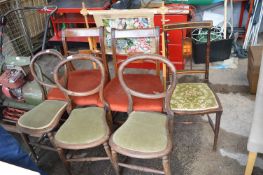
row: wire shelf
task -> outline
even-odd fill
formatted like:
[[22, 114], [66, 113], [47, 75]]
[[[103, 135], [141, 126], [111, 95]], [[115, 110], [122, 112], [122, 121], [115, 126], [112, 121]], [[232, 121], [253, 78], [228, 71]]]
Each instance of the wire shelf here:
[[[45, 18], [46, 14], [40, 13], [35, 10], [29, 11], [17, 11], [12, 13], [7, 16], [7, 23], [4, 29], [3, 55], [7, 56], [29, 56], [35, 48], [39, 48], [41, 45], [44, 28]], [[47, 0], [8, 0], [4, 1], [0, 1], [0, 15], [2, 15], [8, 11], [18, 7], [35, 6], [40, 6], [47, 5]]]

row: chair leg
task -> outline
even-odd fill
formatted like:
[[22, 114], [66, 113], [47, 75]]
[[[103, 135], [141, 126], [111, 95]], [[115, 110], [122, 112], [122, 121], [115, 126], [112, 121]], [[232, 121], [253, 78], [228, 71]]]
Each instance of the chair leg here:
[[70, 164], [66, 159], [64, 151], [62, 148], [58, 148], [54, 142], [54, 137], [52, 133], [50, 132], [47, 134], [50, 141], [54, 148], [56, 148], [56, 149], [61, 160], [65, 167], [68, 174], [71, 175], [72, 175], [70, 167]]
[[118, 159], [117, 154], [114, 150], [110, 151], [112, 152], [112, 156], [113, 164], [116, 174], [116, 175], [120, 175], [120, 171], [118, 163]]
[[103, 144], [105, 151], [108, 157], [109, 157], [112, 164], [114, 167], [113, 159], [112, 161], [112, 156], [110, 148], [107, 142]]
[[57, 151], [61, 160], [65, 167], [68, 174], [71, 175], [72, 175], [70, 167], [70, 163], [66, 160], [65, 154], [63, 149], [59, 148], [57, 148]]
[[40, 159], [39, 158], [35, 152], [33, 147], [34, 146], [30, 145], [30, 140], [27, 134], [22, 133], [19, 135], [21, 135], [23, 142], [24, 140], [25, 145], [29, 150], [33, 157], [36, 162]]
[[166, 156], [162, 158], [162, 160], [164, 172], [165, 175], [171, 175], [171, 173], [170, 160], [169, 156]]
[[220, 127], [220, 123], [222, 112], [218, 112], [217, 114], [216, 112], [216, 116], [215, 129], [214, 138], [213, 151], [216, 151], [217, 149], [217, 144], [218, 138]]
[[258, 153], [253, 152], [249, 152], [248, 159], [245, 172], [245, 175], [252, 175], [254, 165], [256, 160], [257, 154]]
[[109, 127], [112, 132], [113, 128], [113, 124], [112, 113], [110, 109], [107, 113], [106, 118], [107, 116], [107, 122]]

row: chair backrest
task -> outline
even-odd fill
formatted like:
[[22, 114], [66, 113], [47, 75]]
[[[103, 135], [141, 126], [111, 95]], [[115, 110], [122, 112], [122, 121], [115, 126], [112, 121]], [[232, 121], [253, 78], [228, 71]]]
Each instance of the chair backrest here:
[[[69, 54], [68, 46], [67, 42], [69, 38], [84, 38], [88, 43], [88, 38], [94, 38], [92, 39], [98, 38], [100, 46], [100, 50], [101, 51], [95, 50], [90, 53], [95, 54], [100, 54], [105, 68], [106, 73], [109, 74], [109, 71], [106, 56], [105, 45], [104, 38], [105, 36], [104, 27], [101, 27], [97, 28], [74, 28], [66, 29], [62, 30], [62, 40], [63, 48], [65, 56], [68, 56]], [[109, 76], [108, 74], [107, 76]]]
[[[213, 25], [213, 22], [211, 21], [205, 21], [201, 22], [193, 22], [181, 23], [167, 24], [163, 26], [163, 29], [166, 37], [167, 39], [167, 32], [174, 30], [180, 30], [183, 32], [187, 29], [195, 29], [199, 28], [206, 29], [207, 31], [207, 39], [205, 52], [205, 68], [203, 69], [198, 69], [194, 70], [192, 67], [192, 58], [191, 61], [191, 66], [190, 70], [183, 70], [177, 71], [177, 74], [204, 74], [205, 76], [205, 81], [209, 82], [209, 72], [210, 54], [210, 44], [211, 46], [210, 37], [211, 29]], [[166, 51], [166, 56], [169, 56], [168, 49]], [[166, 38], [166, 49], [168, 45]], [[183, 51], [184, 50], [180, 51], [183, 52]]]
[[[89, 96], [95, 94], [99, 92], [99, 96], [104, 105], [106, 104], [104, 99], [103, 96], [103, 90], [105, 82], [105, 69], [102, 62], [101, 58], [88, 54], [77, 54], [69, 56], [66, 59], [62, 61], [55, 67], [54, 72], [54, 78], [55, 82], [60, 90], [64, 92], [67, 96], [68, 94], [68, 98], [72, 98], [69, 96]], [[77, 60], [87, 60], [97, 64], [101, 74], [101, 78], [100, 82], [94, 89], [88, 90], [84, 92], [76, 92], [68, 89], [63, 85], [61, 83], [59, 77], [59, 70], [62, 66]], [[85, 82], [88, 83], [90, 82]]]
[[[135, 96], [140, 98], [153, 99], [165, 98], [165, 103], [164, 108], [166, 112], [171, 113], [170, 102], [171, 97], [176, 85], [176, 70], [174, 66], [168, 59], [157, 54], [143, 54], [141, 55], [135, 55], [130, 57], [121, 63], [120, 68], [119, 66], [118, 74], [119, 80], [121, 85], [125, 91], [128, 97], [128, 113], [129, 113], [134, 110], [133, 109], [133, 101], [132, 96]], [[147, 94], [140, 92], [138, 92], [134, 90], [129, 88], [125, 82], [123, 76], [124, 68], [129, 64], [133, 62], [139, 61], [143, 60], [147, 62], [155, 62], [157, 61], [167, 65], [171, 72], [171, 83], [167, 90], [165, 92], [152, 94]]]
[[[123, 57], [123, 54], [118, 53], [117, 44], [118, 40], [125, 39], [145, 39], [150, 38], [150, 44], [152, 39], [155, 47], [154, 49], [154, 53], [151, 54], [159, 54], [159, 39], [160, 35], [159, 28], [157, 27], [153, 28], [137, 29], [122, 30], [112, 29], [111, 32], [112, 52], [115, 74], [116, 77], [119, 64], [123, 61], [123, 59], [119, 60], [118, 59], [118, 55], [122, 55]], [[156, 64], [156, 71], [159, 76], [160, 69], [160, 65], [157, 61]], [[142, 52], [141, 53], [137, 52], [132, 52], [125, 54], [126, 56], [138, 54], [141, 54]], [[138, 47], [138, 44], [144, 44], [142, 43], [136, 43]], [[140, 47], [144, 47], [143, 45]]]
[[[45, 100], [47, 97], [47, 88], [57, 88], [57, 85], [50, 79], [46, 76], [44, 74], [42, 71], [41, 67], [36, 63], [37, 60], [45, 55], [50, 55], [54, 56], [59, 59], [59, 61], [65, 60], [64, 59], [64, 58], [61, 54], [61, 53], [57, 51], [52, 49], [47, 49], [49, 50], [45, 50], [41, 51], [34, 55], [32, 59], [31, 58], [30, 67], [31, 73], [34, 78], [40, 85], [44, 91]], [[48, 78], [48, 80], [53, 84], [46, 83], [44, 80], [44, 78]], [[67, 69], [68, 68], [64, 67], [64, 72], [67, 73]], [[47, 57], [44, 59], [48, 59]], [[66, 79], [65, 81], [62, 82], [66, 82]], [[53, 56], [52, 59], [54, 59]]]

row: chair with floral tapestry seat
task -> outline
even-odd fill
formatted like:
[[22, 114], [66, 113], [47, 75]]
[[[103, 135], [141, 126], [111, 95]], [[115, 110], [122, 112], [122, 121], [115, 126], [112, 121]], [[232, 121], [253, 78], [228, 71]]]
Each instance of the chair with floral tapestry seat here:
[[[210, 39], [211, 29], [213, 25], [211, 21], [206, 21], [202, 22], [196, 22], [180, 23], [170, 24], [164, 25], [164, 31], [166, 35], [168, 31], [175, 30], [179, 30], [183, 32], [187, 29], [192, 29], [201, 28], [207, 30], [207, 39], [206, 43], [199, 44], [204, 46], [205, 58], [205, 69], [194, 69], [192, 65], [192, 60], [190, 65], [190, 69], [179, 71], [178, 69], [177, 74], [182, 75], [204, 74], [204, 80], [201, 82], [196, 82], [178, 83], [172, 97], [171, 102], [171, 108], [174, 112], [176, 116], [194, 116], [207, 115], [209, 123], [211, 126], [214, 133], [214, 139], [213, 150], [215, 151], [217, 147], [217, 143], [220, 126], [220, 121], [223, 110], [219, 99], [211, 86], [209, 82], [209, 74], [210, 52], [210, 48], [211, 44]], [[216, 114], [216, 119], [214, 124], [210, 117], [210, 114]]]
[[[115, 76], [106, 86], [104, 91], [105, 99], [108, 103], [111, 111], [120, 112], [128, 112], [128, 98], [124, 90], [120, 84], [119, 80], [117, 76], [117, 71], [120, 63], [126, 59], [128, 55], [144, 54], [149, 52], [159, 54], [159, 28], [138, 29], [124, 30], [120, 30], [112, 29], [111, 33], [113, 62], [115, 70]], [[143, 73], [135, 74], [125, 74], [125, 79], [130, 87], [134, 89], [145, 93], [162, 92], [164, 88], [164, 86], [159, 76], [160, 72], [160, 65], [158, 61], [154, 63], [144, 63], [143, 60], [132, 64], [128, 68], [137, 68], [139, 73], [141, 71], [138, 69], [148, 69], [156, 70], [156, 75], [142, 74]], [[137, 110], [151, 111], [155, 111], [159, 112], [163, 110], [162, 104], [162, 100], [158, 99], [150, 100], [137, 97], [134, 97], [134, 109]], [[137, 41], [135, 43], [138, 50], [127, 52], [129, 53], [123, 53], [119, 50], [122, 48], [121, 42], [126, 41], [126, 43], [130, 43], [130, 41]]]
[[[86, 41], [88, 41], [88, 37], [97, 38], [98, 38], [100, 46], [100, 51], [96, 50], [94, 51], [90, 51], [89, 54], [97, 55], [101, 55], [102, 60], [106, 71], [106, 81], [108, 81], [109, 73], [106, 57], [105, 51], [104, 38], [104, 29], [105, 28], [102, 27], [98, 28], [88, 28], [90, 29], [84, 28], [64, 29], [62, 32], [62, 40], [65, 56], [68, 56], [70, 52], [69, 53], [68, 46], [68, 40], [69, 38], [73, 38], [86, 39]], [[68, 65], [69, 69], [68, 83], [68, 87], [70, 90], [77, 91], [81, 91], [94, 88], [95, 87], [99, 84], [99, 80], [101, 79], [100, 75], [99, 70], [95, 69], [91, 70], [73, 70], [75, 69], [73, 63], [70, 64], [72, 65]], [[78, 97], [76, 96], [72, 97], [73, 102], [78, 106], [93, 105], [97, 105], [99, 97], [98, 93], [87, 97]], [[57, 87], [56, 89], [52, 89], [48, 94], [48, 99], [56, 99], [59, 97], [63, 96], [63, 94]], [[66, 98], [64, 95], [64, 99]], [[90, 82], [88, 83], [85, 82]]]
[[[110, 130], [106, 120], [106, 109], [103, 97], [103, 91], [106, 73], [103, 65], [100, 58], [91, 55], [85, 54], [76, 54], [68, 57], [63, 61], [58, 64], [54, 71], [54, 78], [56, 83], [60, 90], [67, 94], [71, 98], [74, 96], [90, 96], [97, 93], [99, 94], [100, 99], [103, 103], [103, 107], [92, 106], [88, 106], [80, 108], [76, 108], [71, 111], [69, 117], [62, 126], [58, 130], [54, 137], [54, 146], [56, 146], [60, 157], [64, 164], [69, 174], [71, 174], [70, 166], [70, 162], [83, 161], [92, 161], [111, 160], [111, 154], [110, 149], [108, 145], [108, 141], [110, 134]], [[86, 60], [95, 63], [97, 65], [101, 78], [98, 85], [92, 89], [86, 90], [73, 91], [66, 88], [60, 83], [58, 74], [59, 70], [62, 66], [77, 60]], [[73, 151], [80, 150], [97, 147], [103, 145], [106, 153], [108, 157], [101, 157], [69, 158], [66, 156], [64, 150], [69, 150]], [[90, 83], [89, 81], [84, 83]]]
[[[57, 127], [63, 114], [65, 113], [68, 105], [68, 100], [45, 100], [31, 110], [22, 115], [19, 119], [17, 123], [17, 129], [21, 132], [21, 136], [26, 145], [32, 154], [35, 160], [38, 160], [38, 155], [35, 153], [34, 148], [35, 146], [44, 149], [56, 151], [53, 147], [51, 147], [44, 142], [47, 137], [50, 141], [51, 132], [53, 132]], [[36, 63], [37, 59], [41, 58], [43, 56], [52, 56], [52, 58], [57, 57], [61, 62], [64, 58], [58, 51], [54, 50], [45, 50], [37, 53], [32, 59], [30, 65], [31, 72], [34, 78], [41, 86], [43, 90], [44, 94], [46, 94], [46, 87], [53, 88], [57, 88], [56, 84], [49, 84], [43, 81], [39, 67]], [[39, 138], [37, 142], [30, 140], [30, 136]], [[65, 72], [67, 71], [65, 67]]]
[[[173, 113], [170, 108], [170, 101], [173, 90], [174, 91], [176, 84], [176, 71], [174, 66], [168, 59], [156, 54], [146, 54], [144, 55], [138, 55], [130, 57], [121, 64], [118, 71], [118, 75], [120, 83], [128, 97], [128, 118], [123, 125], [114, 132], [110, 139], [109, 145], [110, 144], [112, 152], [112, 157], [114, 164], [114, 168], [117, 175], [120, 175], [120, 167], [122, 167], [152, 173], [171, 175], [170, 162], [170, 157], [173, 145]], [[128, 86], [127, 82], [124, 77], [123, 72], [124, 68], [129, 64], [136, 61], [142, 61], [140, 60], [157, 61], [167, 65], [171, 72], [171, 84], [167, 90], [157, 93], [145, 93], [137, 91]], [[132, 96], [149, 99], [160, 99], [166, 101], [162, 112], [134, 110], [133, 101]], [[151, 159], [162, 158], [163, 170], [161, 170], [118, 162], [117, 153], [133, 158], [144, 159]]]

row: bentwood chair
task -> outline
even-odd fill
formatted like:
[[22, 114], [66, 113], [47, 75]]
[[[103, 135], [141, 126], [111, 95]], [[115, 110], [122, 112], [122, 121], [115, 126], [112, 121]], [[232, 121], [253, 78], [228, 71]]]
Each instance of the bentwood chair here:
[[[194, 29], [198, 28], [207, 29], [207, 43], [205, 43], [205, 48], [206, 46], [205, 52], [206, 52], [204, 69], [194, 69], [191, 63], [190, 69], [179, 71], [177, 71], [177, 75], [183, 75], [204, 74], [204, 81], [197, 83], [198, 82], [191, 83], [193, 82], [187, 83], [178, 83], [172, 97], [171, 102], [171, 108], [174, 112], [176, 116], [193, 116], [207, 115], [209, 123], [211, 126], [214, 133], [214, 141], [213, 150], [215, 151], [217, 147], [217, 143], [220, 126], [220, 121], [223, 110], [220, 101], [212, 87], [209, 81], [209, 74], [210, 52], [210, 47], [211, 43], [210, 40], [210, 36], [212, 25], [212, 21], [206, 21], [202, 22], [196, 22], [180, 23], [170, 24], [164, 25], [164, 31], [166, 36], [168, 31], [175, 30], [180, 30], [183, 32], [188, 29]], [[216, 114], [216, 119], [214, 125], [210, 117], [210, 114]]]
[[[112, 29], [111, 33], [112, 47], [112, 53], [115, 73], [115, 77], [106, 85], [104, 93], [105, 99], [109, 105], [110, 111], [121, 112], [128, 112], [128, 97], [124, 90], [120, 84], [117, 74], [117, 71], [120, 64], [122, 62], [130, 55], [140, 54], [149, 52], [159, 54], [159, 28], [148, 28], [146, 29], [142, 29], [120, 30]], [[128, 66], [131, 68], [135, 68], [139, 71], [143, 69], [148, 69], [156, 70], [156, 75], [142, 74], [143, 73], [135, 74], [125, 74], [124, 77], [125, 81], [127, 81], [128, 85], [134, 89], [145, 93], [162, 92], [164, 88], [164, 86], [159, 76], [160, 72], [160, 65], [158, 61], [151, 63], [145, 63], [141, 60]], [[153, 41], [155, 47], [153, 47], [149, 44], [150, 49], [146, 51], [141, 53], [136, 52], [129, 52], [125, 54], [119, 52], [121, 45], [116, 44], [120, 41], [127, 39], [136, 39], [143, 40], [148, 38]], [[133, 106], [135, 110], [155, 111], [160, 112], [163, 110], [162, 101], [161, 99], [145, 99], [138, 97], [134, 97], [134, 101]], [[137, 43], [136, 47], [144, 48], [146, 41]]]
[[[114, 165], [117, 174], [120, 174], [119, 166], [146, 172], [163, 174], [167, 175], [171, 175], [170, 164], [170, 153], [172, 152], [173, 124], [173, 114], [170, 108], [170, 99], [176, 85], [176, 72], [175, 68], [169, 60], [159, 55], [146, 54], [144, 55], [138, 55], [130, 57], [121, 64], [119, 68], [118, 73], [120, 83], [128, 97], [128, 118], [121, 127], [117, 129], [110, 139], [110, 143]], [[157, 61], [167, 65], [171, 72], [171, 84], [167, 90], [157, 93], [147, 93], [139, 92], [129, 87], [126, 80], [124, 79], [123, 70], [130, 63], [142, 60]], [[133, 158], [146, 159], [150, 159], [161, 158], [163, 163], [163, 171], [159, 170], [135, 165], [131, 165], [124, 163], [118, 163], [117, 153]], [[133, 107], [133, 96], [149, 99], [160, 99], [165, 101], [164, 110], [163, 112], [156, 112], [137, 110]]]
[[[56, 83], [60, 90], [67, 94], [71, 98], [74, 96], [90, 96], [98, 93], [101, 101], [104, 103], [103, 107], [92, 106], [88, 106], [80, 108], [76, 108], [71, 111], [69, 116], [65, 123], [61, 126], [57, 132], [54, 137], [54, 144], [57, 148], [58, 153], [66, 168], [69, 174], [71, 174], [70, 166], [70, 162], [83, 161], [92, 161], [111, 160], [111, 153], [110, 149], [108, 145], [108, 141], [110, 134], [110, 130], [107, 124], [106, 117], [106, 109], [103, 97], [103, 89], [105, 81], [105, 70], [100, 58], [91, 55], [85, 54], [77, 54], [69, 56], [66, 60], [59, 63], [56, 67], [54, 71], [54, 78]], [[99, 84], [91, 89], [87, 89], [84, 91], [74, 91], [66, 89], [60, 82], [58, 74], [59, 70], [62, 66], [77, 60], [85, 60], [90, 61], [96, 63], [100, 74]], [[65, 154], [65, 150], [71, 150], [73, 151], [97, 147], [103, 144], [107, 157], [96, 157], [74, 158], [67, 158]], [[90, 82], [83, 82], [86, 83], [92, 83]]]
[[[57, 126], [62, 116], [65, 112], [68, 104], [68, 100], [45, 100], [31, 110], [22, 115], [19, 119], [17, 123], [17, 127], [21, 134], [23, 140], [35, 159], [38, 160], [38, 156], [36, 154], [34, 150], [34, 145], [44, 149], [56, 151], [55, 149], [44, 143], [46, 138], [50, 139], [51, 133]], [[46, 87], [53, 88], [57, 88], [56, 84], [49, 84], [45, 82], [42, 78], [41, 73], [36, 65], [36, 61], [44, 55], [48, 56], [52, 56], [52, 59], [57, 58], [61, 61], [64, 59], [60, 53], [55, 50], [45, 50], [37, 53], [32, 59], [30, 65], [31, 72], [35, 80], [41, 85], [43, 89], [43, 94], [46, 90]], [[30, 141], [29, 136], [37, 137], [39, 138], [37, 142]]]
[[[109, 72], [106, 58], [104, 40], [104, 31], [103, 26], [99, 28], [88, 28], [90, 29], [82, 28], [66, 29], [62, 31], [62, 40], [65, 56], [68, 56], [70, 53], [68, 49], [68, 40], [71, 38], [77, 38], [82, 40], [86, 40], [88, 43], [88, 37], [90, 37], [98, 39], [100, 46], [100, 51], [96, 50], [97, 51], [90, 51], [89, 54], [97, 55], [101, 55], [102, 61], [105, 68], [106, 73], [105, 77], [107, 82], [109, 76]], [[86, 89], [91, 89], [99, 84], [100, 76], [100, 72], [98, 69], [86, 70], [75, 70], [73, 63], [68, 64], [69, 71], [69, 75], [67, 78], [67, 85], [70, 90], [77, 91], [82, 91]], [[75, 105], [81, 106], [90, 105], [97, 105], [99, 97], [99, 94], [93, 94], [95, 95], [84, 97], [86, 96], [73, 96], [72, 99]], [[66, 99], [63, 93], [57, 88], [51, 90], [48, 94], [48, 99], [55, 99], [59, 98], [62, 99]]]

